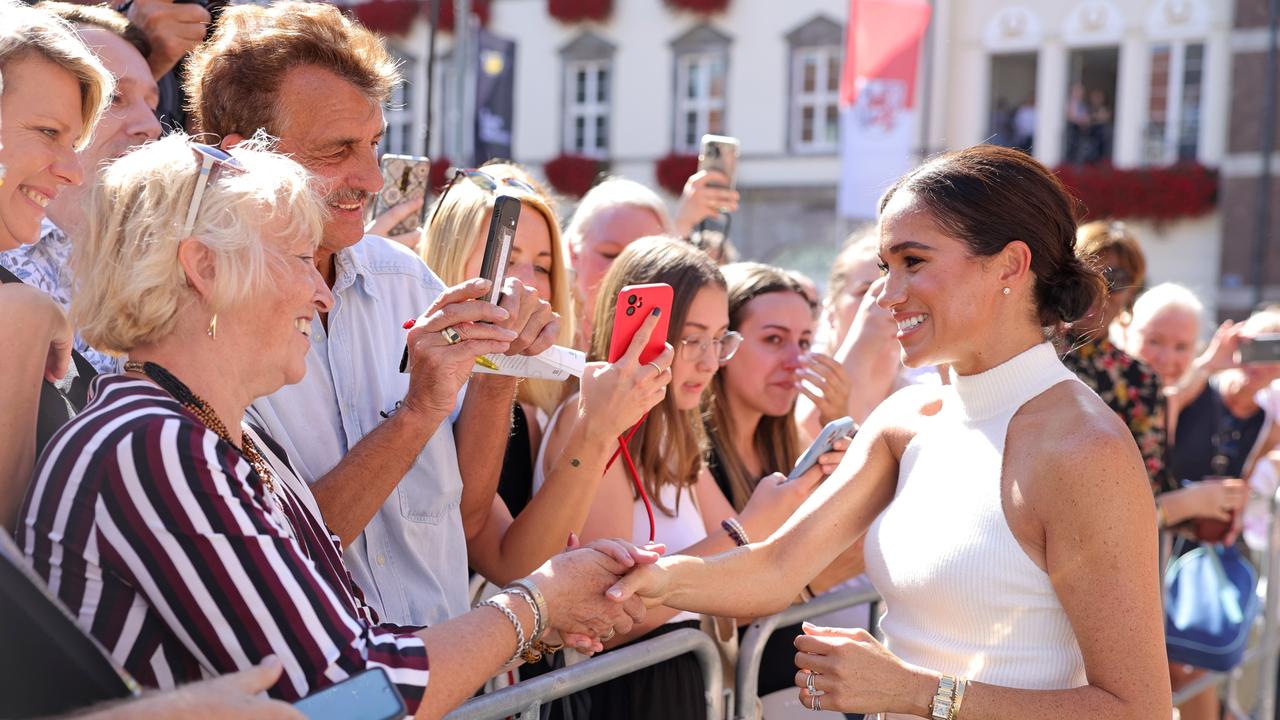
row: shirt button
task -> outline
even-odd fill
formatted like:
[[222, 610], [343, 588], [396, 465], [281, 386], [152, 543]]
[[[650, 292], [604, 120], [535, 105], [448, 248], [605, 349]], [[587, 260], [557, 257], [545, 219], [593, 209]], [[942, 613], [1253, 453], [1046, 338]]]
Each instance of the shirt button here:
[[381, 566], [385, 565], [385, 556], [380, 554], [377, 558], [377, 563], [380, 567]]

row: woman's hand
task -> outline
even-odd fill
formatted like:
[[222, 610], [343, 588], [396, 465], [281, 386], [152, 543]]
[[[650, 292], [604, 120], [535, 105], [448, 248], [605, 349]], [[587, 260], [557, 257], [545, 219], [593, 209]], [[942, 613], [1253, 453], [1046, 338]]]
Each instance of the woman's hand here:
[[422, 229], [418, 228], [393, 236], [389, 234], [399, 223], [419, 212], [425, 199], [421, 197], [400, 203], [389, 208], [367, 225], [366, 234], [382, 236], [402, 244], [416, 252], [423, 236]]
[[[814, 708], [814, 695], [820, 696], [821, 710], [863, 713], [885, 712], [927, 716], [927, 710], [920, 706], [920, 699], [932, 697], [937, 680], [926, 672], [907, 664], [892, 654], [864, 629], [846, 629], [819, 627], [806, 622], [803, 626], [804, 634], [797, 637], [794, 643], [797, 650], [795, 683], [800, 689], [800, 700], [805, 707]], [[817, 693], [810, 693], [808, 687], [810, 671], [814, 674], [812, 684]]]
[[1203, 352], [1194, 360], [1194, 366], [1210, 375], [1239, 365], [1236, 358], [1242, 339], [1243, 324], [1237, 325], [1231, 320], [1226, 320], [1218, 328]]
[[1205, 519], [1231, 524], [1222, 541], [1226, 545], [1233, 544], [1242, 530], [1244, 519], [1244, 510], [1249, 498], [1249, 487], [1243, 479], [1230, 478], [1226, 479], [1209, 479], [1196, 482], [1186, 488], [1162, 494], [1161, 500], [1168, 524], [1174, 525], [1189, 519]]
[[268, 656], [260, 665], [238, 672], [186, 685], [171, 691], [145, 693], [140, 699], [122, 703], [100, 713], [91, 713], [84, 717], [102, 720], [117, 718], [130, 718], [134, 719], [183, 717], [198, 720], [301, 720], [306, 717], [287, 703], [260, 696], [277, 682], [282, 670], [279, 660]]
[[737, 210], [740, 197], [737, 191], [729, 188], [729, 178], [722, 172], [715, 170], [700, 170], [689, 178], [684, 186], [675, 222], [678, 237], [687, 237], [699, 222], [723, 213], [730, 213]]
[[[826, 474], [821, 461], [795, 481], [787, 481], [785, 476], [780, 473], [774, 473], [760, 480], [739, 517], [750, 538], [754, 541], [763, 540], [777, 530], [805, 500]], [[832, 463], [829, 457], [826, 466], [834, 468], [839, 462], [838, 458]]]
[[672, 376], [670, 368], [674, 355], [673, 347], [667, 343], [663, 352], [651, 362], [640, 364], [639, 359], [660, 318], [650, 313], [635, 334], [625, 354], [615, 363], [589, 363], [583, 373], [579, 401], [579, 417], [590, 430], [603, 433], [602, 437], [612, 438], [620, 435], [636, 424], [644, 415], [664, 398]]
[[811, 352], [802, 371], [798, 385], [800, 392], [810, 399], [818, 411], [820, 424], [824, 425], [848, 414], [850, 389], [849, 379], [843, 367], [829, 356], [818, 352]]
[[[547, 626], [567, 638], [574, 635], [607, 639], [616, 633], [627, 633], [634, 624], [643, 620], [646, 607], [639, 598], [617, 603], [605, 597], [605, 593], [624, 573], [637, 566], [656, 562], [665, 548], [661, 545], [651, 545], [641, 548], [621, 540], [596, 540], [583, 547], [568, 551], [554, 557], [529, 576], [545, 596], [548, 608]], [[600, 647], [597, 642], [593, 648], [578, 648], [597, 652]]]

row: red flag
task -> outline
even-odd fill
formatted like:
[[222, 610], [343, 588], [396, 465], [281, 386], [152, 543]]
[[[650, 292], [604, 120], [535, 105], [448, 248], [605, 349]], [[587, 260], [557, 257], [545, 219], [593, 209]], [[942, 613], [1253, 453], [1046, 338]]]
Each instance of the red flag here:
[[861, 91], [871, 83], [888, 81], [901, 86], [905, 96], [901, 98], [904, 108], [914, 107], [914, 93], [920, 44], [931, 16], [931, 7], [927, 0], [851, 0], [847, 32], [845, 61], [841, 82], [840, 103], [844, 108], [856, 104]]

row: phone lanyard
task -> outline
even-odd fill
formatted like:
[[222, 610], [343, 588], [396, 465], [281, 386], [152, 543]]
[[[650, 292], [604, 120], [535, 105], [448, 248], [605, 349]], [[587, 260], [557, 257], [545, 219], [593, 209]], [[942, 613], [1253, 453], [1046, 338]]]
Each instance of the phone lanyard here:
[[618, 437], [619, 449], [614, 451], [604, 470], [606, 474], [620, 454], [623, 458], [632, 482], [645, 507], [649, 525], [649, 543], [655, 542], [656, 530], [655, 519], [650, 500], [639, 475], [628, 447], [629, 443], [646, 420], [649, 413], [645, 413], [639, 421], [626, 433]]

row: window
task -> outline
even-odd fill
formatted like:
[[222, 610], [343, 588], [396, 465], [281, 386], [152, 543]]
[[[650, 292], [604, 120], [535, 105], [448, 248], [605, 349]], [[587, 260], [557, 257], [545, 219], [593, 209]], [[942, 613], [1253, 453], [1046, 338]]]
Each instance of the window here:
[[787, 34], [790, 56], [788, 144], [793, 151], [804, 153], [832, 153], [838, 148], [839, 114], [839, 91], [842, 66], [844, 33], [842, 25], [820, 14]]
[[610, 122], [613, 45], [593, 33], [585, 32], [560, 49], [563, 66], [563, 114], [561, 147], [564, 153], [603, 159], [608, 156], [610, 144]]
[[699, 53], [680, 56], [677, 66], [676, 126], [676, 150], [687, 152], [697, 152], [702, 134], [724, 134], [725, 82], [725, 64], [721, 55], [717, 53]]
[[1034, 151], [1035, 130], [1037, 119], [1035, 95], [1038, 57], [1036, 53], [1017, 53], [1013, 54], [996, 55], [991, 57], [989, 121], [987, 132], [987, 142], [997, 145], [1020, 148], [1030, 153]]
[[566, 63], [565, 91], [566, 101], [563, 146], [566, 152], [601, 159], [608, 155], [609, 143], [609, 115], [610, 61], [605, 60], [577, 61]]
[[1071, 52], [1069, 60], [1070, 76], [1067, 92], [1066, 115], [1065, 160], [1070, 163], [1091, 164], [1110, 160], [1112, 156], [1114, 124], [1114, 113], [1120, 50], [1116, 47], [1076, 50]]
[[1200, 43], [1178, 43], [1157, 45], [1152, 48], [1151, 67], [1144, 149], [1144, 160], [1149, 163], [1162, 164], [1197, 159], [1201, 119], [1201, 103], [1204, 62], [1204, 45]]
[[[414, 122], [413, 103], [413, 89], [408, 80], [396, 85], [384, 110], [387, 127], [379, 149], [379, 153], [404, 154], [416, 154], [420, 151], [413, 133]], [[404, 78], [414, 78], [414, 60], [397, 53], [393, 53], [399, 62]]]
[[729, 37], [705, 24], [694, 28], [672, 42], [674, 60], [674, 96], [673, 149], [681, 153], [697, 153], [703, 133], [725, 134], [727, 127], [725, 114], [728, 71], [728, 53]]

